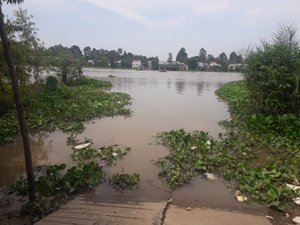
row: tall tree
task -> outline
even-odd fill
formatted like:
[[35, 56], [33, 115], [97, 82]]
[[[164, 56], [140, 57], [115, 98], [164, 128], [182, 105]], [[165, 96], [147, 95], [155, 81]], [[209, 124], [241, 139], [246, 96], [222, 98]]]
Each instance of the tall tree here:
[[207, 62], [207, 51], [203, 48], [201, 48], [199, 54], [199, 56], [200, 62], [204, 63]]
[[29, 196], [29, 201], [32, 202], [35, 200], [35, 191], [34, 176], [33, 172], [30, 145], [28, 132], [24, 115], [23, 107], [19, 89], [16, 71], [15, 66], [13, 60], [11, 48], [9, 39], [8, 39], [5, 27], [4, 20], [4, 16], [2, 10], [2, 5], [4, 1], [10, 4], [18, 4], [23, 2], [23, 0], [2, 0], [0, 3], [0, 32], [5, 59], [7, 63], [8, 68], [11, 79], [12, 87], [14, 95], [14, 99], [18, 116], [21, 132], [23, 143], [24, 154], [25, 158], [26, 170], [28, 182]]
[[85, 59], [88, 60], [90, 59], [91, 48], [88, 46], [84, 48], [83, 51]]
[[238, 56], [234, 50], [233, 53], [232, 51], [229, 57], [229, 63], [237, 63], [238, 61]]
[[216, 60], [214, 56], [212, 54], [208, 54], [207, 58], [207, 62], [210, 63]]
[[176, 61], [182, 62], [183, 63], [187, 63], [188, 59], [188, 54], [187, 56], [186, 50], [185, 48], [181, 48], [178, 53], [176, 57]]
[[223, 52], [217, 57], [217, 62], [221, 65], [221, 69], [224, 71], [227, 71], [228, 67], [228, 59], [227, 55]]
[[69, 49], [72, 54], [76, 57], [81, 58], [83, 55], [81, 50], [79, 46], [75, 45], [74, 45], [69, 48]]
[[193, 58], [189, 58], [188, 61], [188, 66], [190, 70], [196, 70], [198, 66], [198, 63], [197, 58], [199, 57], [191, 57]]

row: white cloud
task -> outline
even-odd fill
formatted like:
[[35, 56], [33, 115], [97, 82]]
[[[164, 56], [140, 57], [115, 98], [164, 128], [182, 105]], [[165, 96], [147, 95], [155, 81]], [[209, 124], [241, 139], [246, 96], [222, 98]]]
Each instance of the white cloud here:
[[[212, 3], [211, 0], [201, 0], [202, 4], [199, 5], [199, 0], [84, 0], [84, 1], [95, 5], [101, 8], [142, 24], [152, 28], [163, 27], [172, 27], [177, 26], [185, 21], [185, 18], [193, 14], [205, 14], [218, 13], [227, 10], [229, 7], [229, 0], [214, 0]], [[155, 16], [151, 15], [154, 14]]]
[[230, 4], [228, 0], [223, 0], [219, 1], [216, 1], [203, 3], [197, 6], [194, 10], [196, 14], [203, 15], [219, 13], [228, 10], [230, 6]]

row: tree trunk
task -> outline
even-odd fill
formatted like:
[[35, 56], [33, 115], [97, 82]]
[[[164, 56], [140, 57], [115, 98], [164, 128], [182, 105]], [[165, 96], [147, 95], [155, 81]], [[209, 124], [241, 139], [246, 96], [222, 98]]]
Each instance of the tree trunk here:
[[9, 73], [11, 78], [14, 97], [17, 112], [22, 136], [25, 160], [27, 177], [28, 181], [29, 195], [29, 201], [32, 202], [35, 200], [35, 191], [34, 176], [33, 172], [31, 155], [29, 137], [25, 122], [24, 113], [19, 90], [15, 67], [13, 61], [10, 44], [6, 33], [3, 15], [2, 10], [2, 2], [0, 2], [0, 33], [4, 52], [5, 58], [9, 69]]

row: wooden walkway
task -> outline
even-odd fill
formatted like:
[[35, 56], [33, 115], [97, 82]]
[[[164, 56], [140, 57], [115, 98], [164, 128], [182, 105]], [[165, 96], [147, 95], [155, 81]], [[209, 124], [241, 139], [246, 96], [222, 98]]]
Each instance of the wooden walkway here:
[[118, 199], [106, 197], [100, 202], [98, 197], [93, 198], [92, 196], [80, 195], [62, 207], [57, 211], [44, 218], [44, 219], [36, 223], [38, 225], [160, 225], [162, 216], [166, 203], [162, 202], [153, 203], [145, 202], [127, 202], [119, 203]]
[[203, 208], [193, 208], [188, 209], [176, 206], [171, 203], [167, 204], [166, 202], [135, 202], [122, 199], [122, 197], [104, 196], [98, 196], [90, 194], [76, 196], [76, 198], [60, 208], [57, 212], [52, 213], [40, 221], [35, 224], [40, 225], [214, 225], [218, 224], [227, 225], [271, 225], [270, 221], [263, 215], [253, 215], [241, 212], [218, 210]]

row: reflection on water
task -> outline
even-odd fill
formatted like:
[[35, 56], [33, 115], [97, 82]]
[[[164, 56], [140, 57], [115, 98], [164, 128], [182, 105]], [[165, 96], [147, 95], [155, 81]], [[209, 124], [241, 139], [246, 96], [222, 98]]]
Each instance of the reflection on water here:
[[[17, 140], [17, 141], [11, 144], [1, 147], [0, 155], [1, 153], [0, 162], [0, 186], [11, 183], [16, 179], [16, 176], [21, 175], [24, 171], [25, 167], [23, 149], [21, 140]], [[48, 152], [51, 152], [52, 147], [51, 142], [45, 144], [44, 140], [47, 139], [48, 135], [47, 133], [41, 132], [42, 133], [35, 134], [30, 136], [31, 144], [32, 160], [34, 164], [42, 161], [46, 162], [48, 159]]]
[[[121, 195], [140, 200], [162, 200], [171, 196], [179, 202], [197, 199], [203, 205], [212, 206], [217, 205], [224, 200], [227, 205], [236, 205], [235, 201], [228, 203], [231, 196], [222, 182], [215, 183], [215, 188], [210, 189], [208, 183], [203, 183], [203, 179], [197, 179], [185, 187], [173, 193], [168, 190], [158, 178], [158, 167], [154, 165], [155, 161], [167, 154], [167, 150], [162, 146], [158, 144], [155, 135], [160, 132], [183, 128], [188, 131], [203, 130], [208, 132], [215, 137], [222, 131], [217, 122], [229, 118], [226, 105], [218, 101], [215, 95], [215, 91], [218, 87], [226, 82], [240, 79], [239, 75], [234, 73], [180, 72], [172, 72], [162, 73], [154, 71], [111, 70], [90, 69], [85, 69], [85, 75], [98, 79], [109, 80], [113, 83], [112, 91], [119, 91], [131, 94], [133, 117], [125, 117], [104, 118], [86, 123], [86, 129], [78, 138], [82, 140], [86, 137], [93, 139], [95, 148], [105, 145], [118, 144], [131, 147], [129, 154], [115, 166], [105, 169], [108, 177], [117, 172], [140, 173], [140, 186], [138, 190], [121, 193], [117, 193], [111, 188], [104, 184], [100, 185], [96, 188], [95, 193], [101, 195]], [[70, 154], [71, 150], [66, 144], [66, 135], [59, 132], [46, 135], [40, 134], [32, 139], [34, 164], [55, 163], [64, 163], [71, 164]], [[24, 170], [23, 155], [21, 149], [20, 142], [0, 148], [1, 160], [1, 185], [9, 183]], [[206, 202], [211, 191], [223, 190], [220, 194], [221, 198], [215, 199], [211, 198], [211, 202]], [[199, 185], [206, 188], [199, 191]]]

